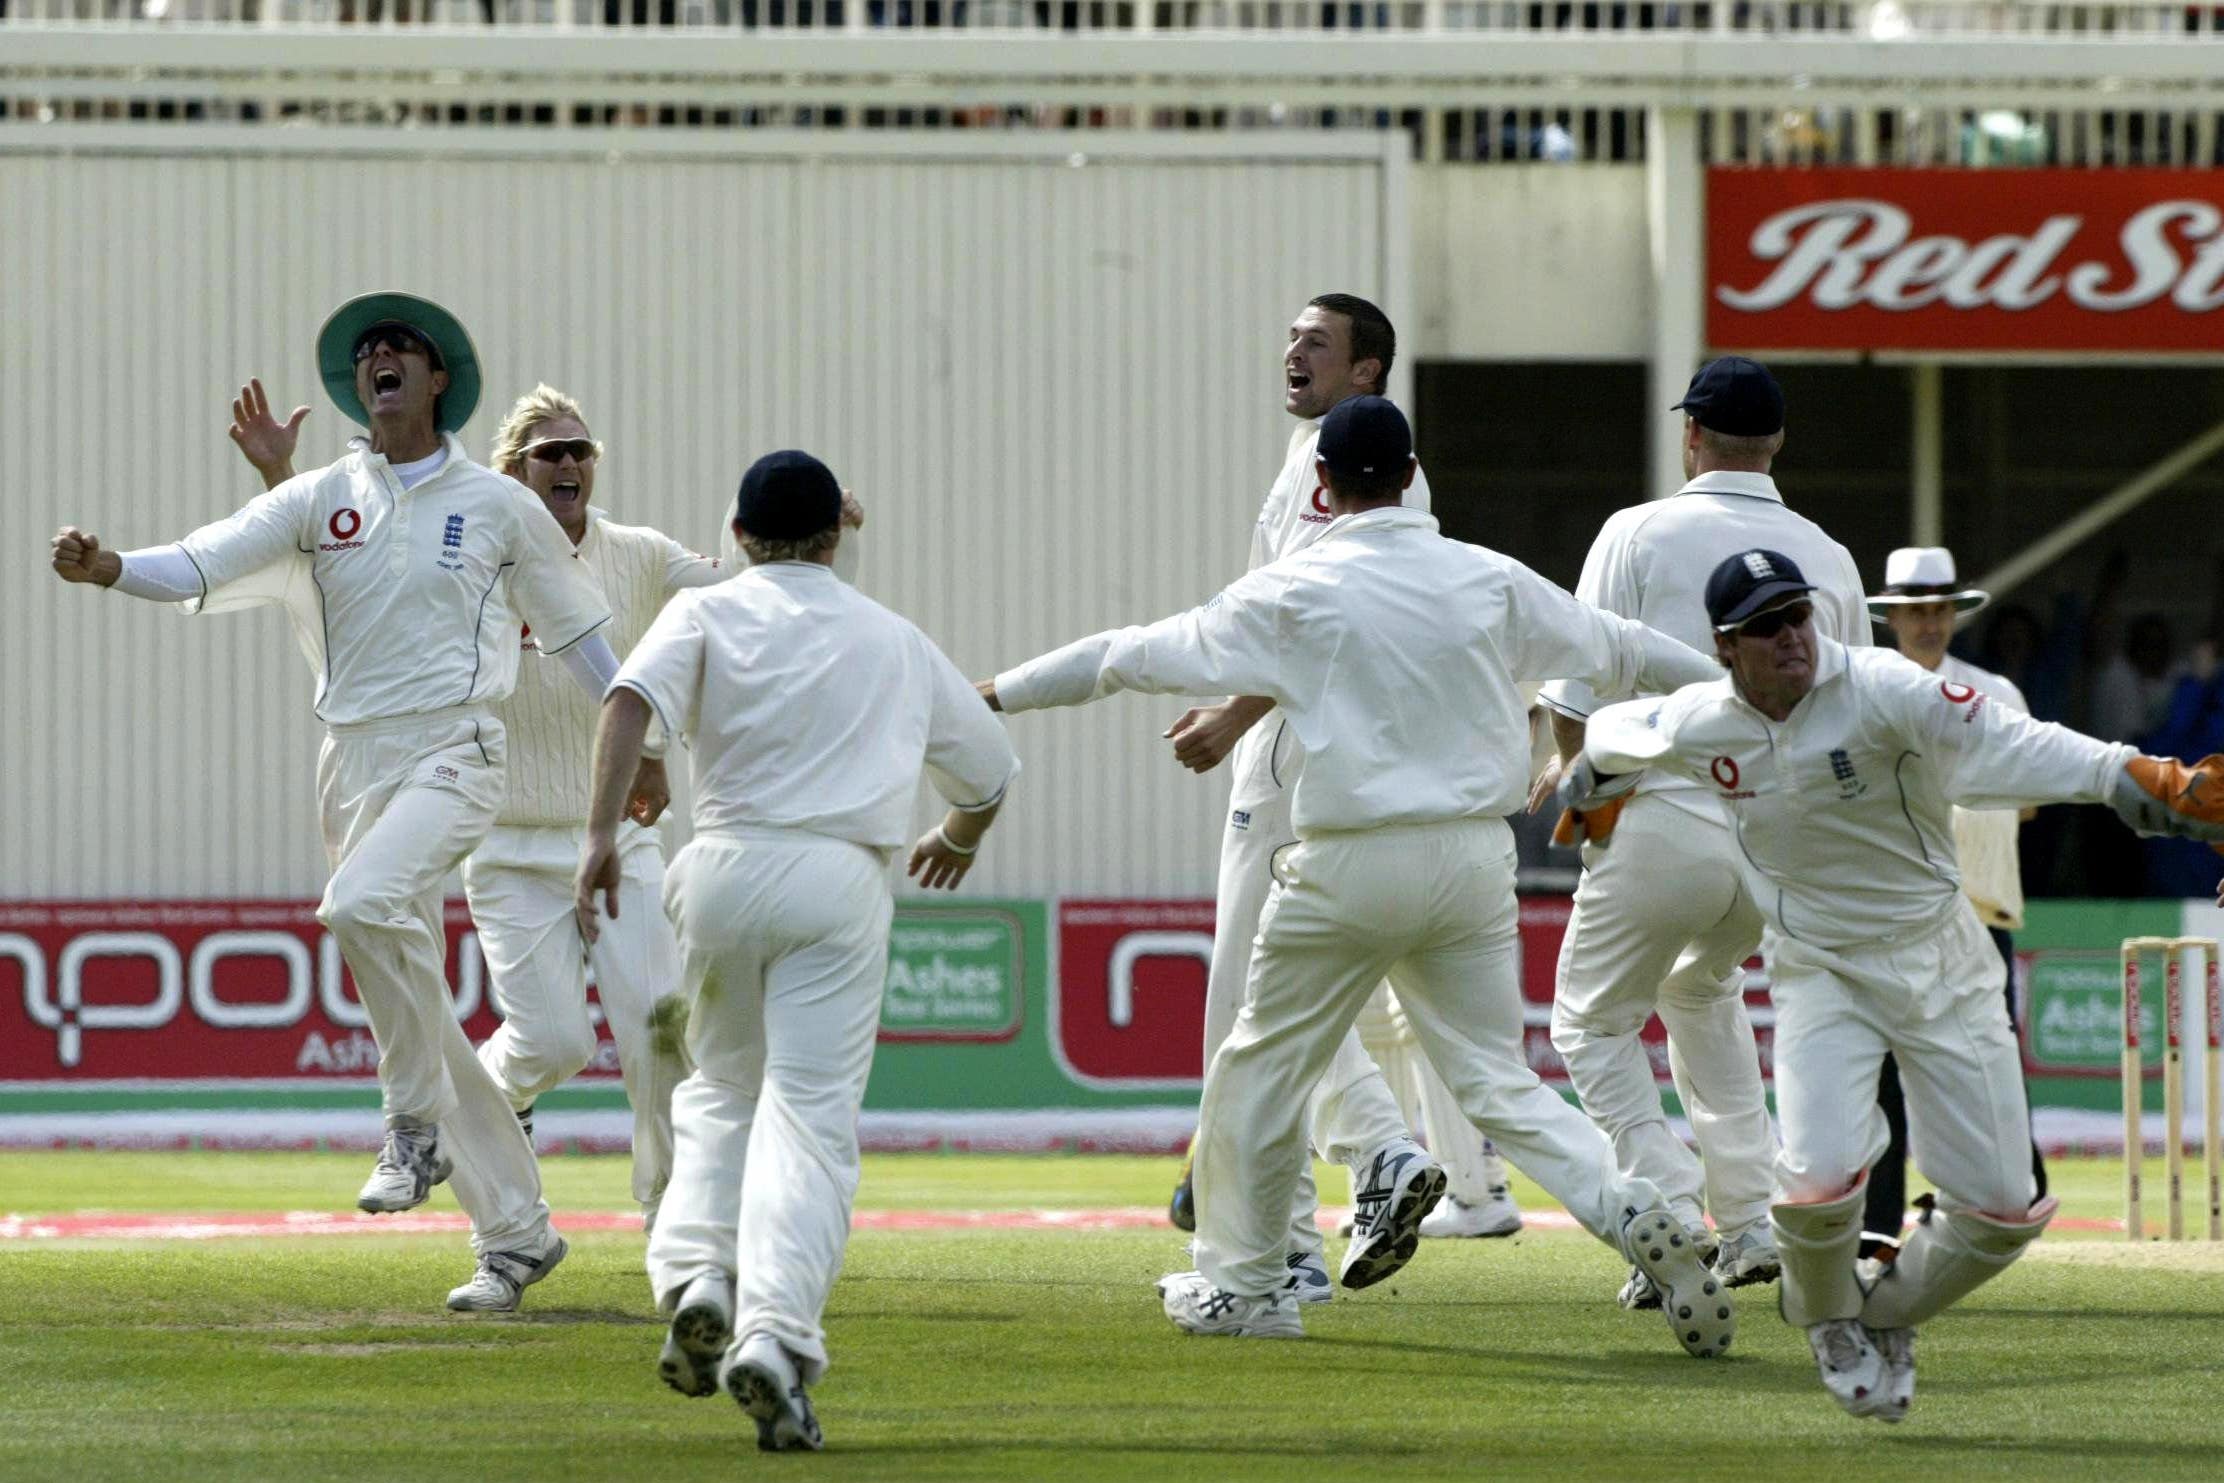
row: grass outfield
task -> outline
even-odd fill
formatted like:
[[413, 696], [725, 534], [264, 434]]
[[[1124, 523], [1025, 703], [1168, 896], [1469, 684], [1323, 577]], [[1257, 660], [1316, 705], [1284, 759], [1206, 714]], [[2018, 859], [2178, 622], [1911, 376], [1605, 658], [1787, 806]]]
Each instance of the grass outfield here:
[[[1206, 1341], [1179, 1334], [1160, 1316], [1150, 1280], [1184, 1264], [1178, 1235], [1162, 1230], [861, 1232], [827, 1315], [835, 1368], [815, 1393], [830, 1449], [818, 1457], [758, 1455], [747, 1422], [726, 1399], [684, 1400], [659, 1384], [639, 1235], [582, 1232], [566, 1265], [515, 1317], [451, 1317], [439, 1304], [470, 1267], [461, 1236], [65, 1242], [0, 1239], [0, 1479], [685, 1480], [782, 1473], [841, 1479], [1286, 1479], [1332, 1467], [1368, 1477], [1848, 1480], [1857, 1477], [2215, 1480], [2224, 1471], [2224, 1249], [2052, 1235], [2025, 1262], [1925, 1333], [1916, 1415], [1898, 1429], [1844, 1417], [1821, 1392], [1802, 1337], [1775, 1319], [1772, 1288], [1748, 1290], [1732, 1358], [1686, 1359], [1657, 1315], [1622, 1314], [1611, 1300], [1623, 1272], [1605, 1248], [1574, 1232], [1535, 1232], [1509, 1241], [1433, 1243], [1392, 1283], [1306, 1310], [1307, 1342]], [[344, 1209], [369, 1161], [354, 1154], [0, 1153], [0, 1210], [15, 1213]], [[1174, 1169], [1162, 1158], [916, 1155], [868, 1158], [861, 1209], [1096, 1207], [1159, 1203]], [[560, 1212], [626, 1208], [623, 1159], [548, 1159], [549, 1196]], [[2058, 1163], [2066, 1216], [2119, 1215], [2116, 1163]]]

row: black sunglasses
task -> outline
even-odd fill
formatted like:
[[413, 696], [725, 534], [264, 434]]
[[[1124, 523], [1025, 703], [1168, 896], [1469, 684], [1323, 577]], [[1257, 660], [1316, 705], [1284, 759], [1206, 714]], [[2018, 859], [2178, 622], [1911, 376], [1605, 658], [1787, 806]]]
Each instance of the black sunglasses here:
[[545, 463], [560, 463], [567, 455], [578, 462], [584, 463], [598, 457], [601, 446], [592, 438], [581, 438], [539, 440], [527, 446], [523, 451], [525, 457]]
[[1804, 627], [1812, 616], [1812, 603], [1798, 602], [1759, 615], [1738, 626], [1736, 632], [1738, 636], [1763, 640], [1772, 639], [1787, 627], [1795, 628]]
[[381, 325], [367, 331], [357, 342], [352, 353], [353, 363], [360, 364], [384, 345], [401, 354], [414, 352], [424, 354], [436, 369], [441, 366], [441, 358], [431, 342], [411, 328], [401, 325]]

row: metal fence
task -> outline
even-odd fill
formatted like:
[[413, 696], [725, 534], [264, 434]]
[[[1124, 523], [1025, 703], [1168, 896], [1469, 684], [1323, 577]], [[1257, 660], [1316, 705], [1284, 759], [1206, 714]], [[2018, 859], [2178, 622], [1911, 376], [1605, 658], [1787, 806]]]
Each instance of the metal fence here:
[[588, 31], [650, 27], [701, 30], [863, 31], [882, 28], [968, 31], [1169, 32], [1473, 31], [1570, 33], [1681, 32], [1781, 35], [1852, 35], [1884, 40], [1947, 35], [2112, 37], [2130, 39], [2224, 33], [2224, 6], [2142, 0], [1866, 0], [1862, 3], [1780, 3], [1776, 0], [1736, 0], [1732, 3], [1538, 3], [1534, 0], [1098, 0], [0, 0], [0, 25], [67, 24], [112, 27], [227, 24], [267, 28], [489, 26], [521, 30]]

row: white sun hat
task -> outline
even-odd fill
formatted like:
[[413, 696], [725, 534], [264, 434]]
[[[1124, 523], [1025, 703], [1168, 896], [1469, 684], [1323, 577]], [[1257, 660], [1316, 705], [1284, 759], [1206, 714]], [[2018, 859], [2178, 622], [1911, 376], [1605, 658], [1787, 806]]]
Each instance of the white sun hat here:
[[1873, 621], [1883, 622], [1890, 607], [1920, 603], [1949, 602], [1955, 608], [1957, 617], [1974, 613], [1990, 602], [1989, 592], [1960, 586], [1952, 553], [1943, 547], [1909, 547], [1892, 550], [1886, 562], [1886, 580], [1883, 592], [1867, 597], [1867, 604]]

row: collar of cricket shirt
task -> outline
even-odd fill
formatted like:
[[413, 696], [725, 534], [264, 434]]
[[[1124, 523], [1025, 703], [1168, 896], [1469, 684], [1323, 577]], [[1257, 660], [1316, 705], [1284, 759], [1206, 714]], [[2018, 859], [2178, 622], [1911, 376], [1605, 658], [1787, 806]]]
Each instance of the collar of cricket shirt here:
[[1679, 494], [1704, 493], [1734, 495], [1764, 499], [1781, 504], [1783, 499], [1770, 474], [1745, 471], [1713, 470], [1697, 476], [1679, 490]]
[[1435, 531], [1439, 523], [1430, 512], [1400, 505], [1378, 507], [1363, 511], [1337, 516], [1323, 532], [1321, 539], [1348, 532], [1377, 529], [1420, 528]]

